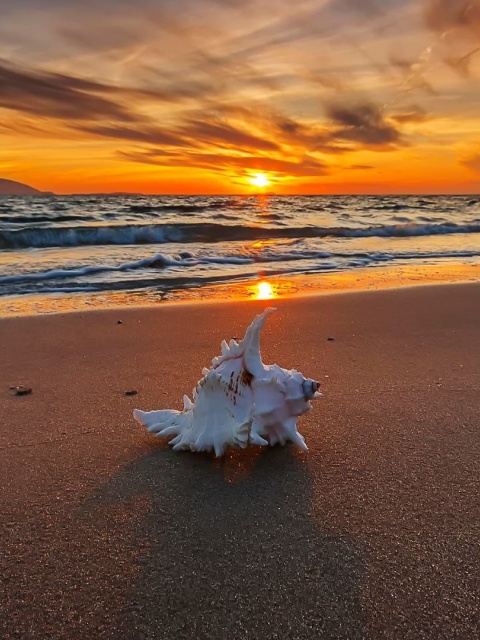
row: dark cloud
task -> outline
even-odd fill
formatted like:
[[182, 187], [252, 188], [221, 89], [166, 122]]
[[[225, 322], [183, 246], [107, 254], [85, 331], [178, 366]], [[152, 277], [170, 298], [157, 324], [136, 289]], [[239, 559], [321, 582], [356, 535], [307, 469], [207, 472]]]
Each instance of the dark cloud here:
[[144, 143], [150, 145], [155, 145], [189, 148], [194, 149], [201, 146], [233, 148], [237, 151], [251, 150], [266, 151], [279, 151], [279, 146], [274, 142], [255, 136], [226, 123], [220, 123], [192, 120], [184, 122], [180, 120], [178, 126], [165, 129], [146, 123], [138, 123], [133, 126], [121, 126], [110, 124], [89, 124], [76, 127], [87, 133], [107, 138]]
[[276, 138], [286, 145], [291, 146], [308, 149], [315, 152], [321, 152], [327, 154], [340, 154], [352, 150], [352, 145], [346, 145], [336, 133], [330, 129], [319, 124], [307, 124], [298, 122], [291, 118], [276, 115], [272, 117], [270, 126]]
[[[54, 73], [10, 65], [0, 59], [0, 108], [11, 110], [25, 116], [40, 116], [44, 121], [43, 126], [37, 126], [38, 132], [48, 132], [49, 126], [45, 124], [45, 119], [60, 121], [69, 129], [107, 138], [156, 144], [197, 146], [191, 138], [187, 143], [182, 134], [171, 127], [167, 130], [159, 127], [141, 112], [142, 103], [179, 103], [191, 98], [199, 99], [200, 89], [194, 84], [178, 81], [163, 89], [139, 89], [112, 85], [64, 74]], [[236, 132], [232, 127], [211, 125], [204, 128], [207, 140], [243, 145], [249, 148], [271, 150], [278, 147], [272, 143], [256, 138], [248, 133]], [[8, 127], [13, 131], [30, 132], [33, 126], [17, 116]]]
[[331, 103], [327, 108], [327, 113], [334, 127], [332, 133], [333, 137], [380, 149], [391, 149], [403, 144], [401, 133], [393, 123], [386, 119], [380, 108], [373, 104], [367, 103], [359, 104], [355, 106]]
[[142, 120], [128, 104], [133, 101], [154, 100], [168, 103], [181, 101], [186, 95], [181, 88], [171, 88], [165, 91], [130, 88], [110, 85], [73, 76], [30, 69], [15, 67], [0, 60], [0, 107], [28, 114], [68, 121], [85, 121], [112, 120], [124, 123]]
[[276, 143], [268, 139], [264, 139], [236, 128], [228, 123], [204, 121], [194, 121], [189, 121], [178, 129], [181, 133], [191, 139], [204, 143], [208, 143], [218, 145], [224, 145], [241, 149], [247, 148], [265, 151], [278, 151], [279, 147]]
[[106, 88], [97, 83], [81, 80], [58, 74], [41, 73], [28, 70], [21, 70], [10, 67], [0, 62], [0, 107], [34, 115], [70, 120], [93, 120], [109, 118], [124, 122], [132, 121], [133, 117], [128, 110], [118, 103], [101, 95], [106, 92]]
[[285, 145], [313, 150], [317, 151], [321, 148], [327, 148], [331, 147], [331, 140], [328, 134], [318, 126], [313, 124], [306, 124], [298, 121], [291, 117], [287, 117], [280, 114], [273, 114], [266, 120], [265, 127], [271, 130], [274, 136]]
[[335, 136], [330, 129], [318, 122], [303, 122], [266, 107], [259, 106], [255, 109], [241, 106], [224, 105], [220, 104], [216, 106], [215, 112], [226, 119], [232, 118], [243, 123], [244, 129], [253, 128], [266, 133], [261, 140], [267, 138], [267, 142], [274, 140], [276, 149], [295, 148], [296, 154], [301, 150], [307, 150], [311, 152], [321, 152], [327, 154], [335, 154], [344, 153], [353, 149], [352, 145], [346, 143]]

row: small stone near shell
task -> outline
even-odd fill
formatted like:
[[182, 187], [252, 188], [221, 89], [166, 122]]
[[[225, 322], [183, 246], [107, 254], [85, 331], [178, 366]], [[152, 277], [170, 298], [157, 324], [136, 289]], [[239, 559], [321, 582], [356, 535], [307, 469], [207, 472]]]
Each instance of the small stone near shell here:
[[23, 386], [24, 385], [17, 385], [19, 386], [14, 386], [10, 387], [10, 390], [14, 391], [15, 395], [20, 396], [28, 395], [32, 393], [32, 388]]

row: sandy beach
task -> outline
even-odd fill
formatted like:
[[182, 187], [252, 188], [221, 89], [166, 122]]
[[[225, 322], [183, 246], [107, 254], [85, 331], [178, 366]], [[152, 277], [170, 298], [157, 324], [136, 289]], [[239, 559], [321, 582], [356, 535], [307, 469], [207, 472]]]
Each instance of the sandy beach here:
[[[0, 319], [0, 505], [1, 638], [109, 639], [316, 639], [321, 638], [414, 640], [476, 638], [480, 624], [480, 508], [478, 489], [480, 473], [480, 284], [468, 284], [342, 294], [266, 302], [185, 305]], [[165, 441], [150, 436], [132, 419], [132, 409], [179, 408], [224, 339], [242, 335], [255, 314], [270, 305], [278, 308], [262, 335], [264, 361], [295, 369], [321, 382], [324, 395], [298, 423], [310, 450], [304, 455], [291, 446], [231, 452], [221, 461], [210, 455], [172, 452]], [[30, 395], [15, 397], [8, 387], [19, 384], [33, 388]]]

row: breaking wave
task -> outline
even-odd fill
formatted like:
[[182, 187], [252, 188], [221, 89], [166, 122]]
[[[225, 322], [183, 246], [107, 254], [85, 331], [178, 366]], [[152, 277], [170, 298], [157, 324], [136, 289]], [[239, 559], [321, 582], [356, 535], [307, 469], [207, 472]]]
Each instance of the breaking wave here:
[[459, 258], [480, 257], [480, 251], [425, 252], [413, 253], [400, 252], [396, 253], [375, 252], [370, 254], [363, 253], [350, 253], [318, 251], [293, 251], [253, 254], [209, 256], [191, 254], [186, 252], [176, 256], [169, 256], [159, 253], [152, 257], [115, 266], [108, 265], [88, 266], [82, 266], [66, 269], [55, 269], [0, 277], [0, 285], [4, 285], [62, 279], [81, 278], [102, 273], [113, 273], [130, 272], [142, 270], [154, 270], [161, 271], [170, 267], [187, 269], [201, 265], [254, 265], [274, 263], [287, 263], [303, 261], [311, 263], [308, 268], [303, 270], [316, 271], [339, 268], [343, 265], [345, 267], [365, 266], [396, 261], [424, 259]]
[[224, 241], [250, 241], [267, 239], [324, 238], [413, 237], [438, 235], [480, 233], [480, 222], [461, 224], [457, 223], [376, 225], [361, 227], [327, 227], [313, 226], [291, 227], [258, 227], [238, 225], [225, 225], [213, 223], [196, 223], [93, 226], [60, 227], [54, 228], [35, 228], [0, 231], [0, 249], [13, 249], [107, 245], [163, 244], [168, 243], [212, 243]]

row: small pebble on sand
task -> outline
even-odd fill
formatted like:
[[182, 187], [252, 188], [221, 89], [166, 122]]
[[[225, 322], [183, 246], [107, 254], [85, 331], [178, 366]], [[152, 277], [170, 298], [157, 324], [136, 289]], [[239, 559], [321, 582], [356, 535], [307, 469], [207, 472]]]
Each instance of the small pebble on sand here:
[[14, 392], [15, 395], [20, 396], [28, 395], [32, 393], [32, 388], [23, 386], [24, 385], [15, 385], [17, 386], [12, 386], [11, 385], [10, 390]]

